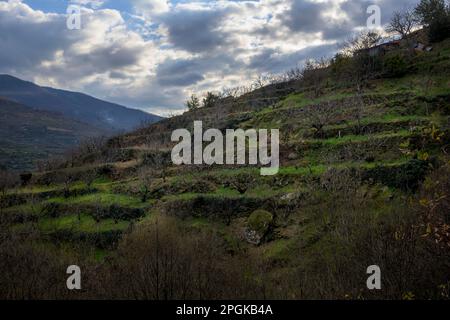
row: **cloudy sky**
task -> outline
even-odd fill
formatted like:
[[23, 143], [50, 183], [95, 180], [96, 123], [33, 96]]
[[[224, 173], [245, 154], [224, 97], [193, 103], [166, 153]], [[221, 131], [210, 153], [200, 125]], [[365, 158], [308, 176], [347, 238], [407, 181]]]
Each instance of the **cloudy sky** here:
[[[381, 8], [383, 25], [388, 21], [393, 11], [414, 5], [418, 0], [223, 0], [216, 1], [158, 0], [0, 0], [0, 72], [9, 74], [44, 85], [84, 92], [100, 98], [163, 115], [180, 112], [183, 108], [183, 102], [190, 94], [247, 84], [261, 74], [280, 73], [292, 67], [301, 66], [306, 59], [330, 56], [338, 49], [338, 44], [355, 32], [365, 27], [368, 16], [366, 12], [369, 5], [376, 4]], [[66, 25], [69, 4], [77, 4], [82, 7], [81, 30], [69, 30]]]

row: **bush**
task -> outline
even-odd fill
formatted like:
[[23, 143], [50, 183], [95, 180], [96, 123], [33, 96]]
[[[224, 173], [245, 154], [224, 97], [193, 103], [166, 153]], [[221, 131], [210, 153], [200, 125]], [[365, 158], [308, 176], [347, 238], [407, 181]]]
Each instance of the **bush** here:
[[450, 261], [450, 201], [449, 197], [450, 191], [450, 162], [447, 162], [446, 164], [432, 172], [422, 185], [420, 193], [419, 207], [419, 211], [423, 221], [422, 225], [424, 237], [428, 242], [430, 251], [435, 252], [436, 256], [445, 257], [444, 261]]
[[99, 284], [93, 283], [93, 290], [100, 289], [100, 296], [118, 299], [172, 300], [177, 299], [212, 299], [239, 298], [245, 281], [241, 275], [242, 263], [234, 263], [235, 258], [227, 255], [221, 247], [222, 241], [215, 234], [203, 232], [188, 235], [180, 226], [170, 219], [159, 217], [152, 222], [138, 227], [130, 234], [125, 236], [115, 255], [100, 267], [96, 280]]
[[27, 173], [29, 172], [20, 174], [20, 177], [22, 186], [24, 186], [28, 185], [28, 184], [32, 178], [32, 173]]
[[114, 172], [114, 167], [111, 165], [102, 165], [101, 167], [97, 168], [97, 172], [96, 172], [98, 176], [111, 176]]
[[249, 217], [247, 223], [248, 228], [255, 231], [260, 235], [262, 236], [262, 237], [266, 235], [270, 228], [273, 222], [273, 216], [270, 212], [263, 210], [255, 210]]
[[203, 99], [203, 107], [205, 108], [209, 108], [214, 107], [219, 99], [219, 96], [211, 92], [207, 92], [205, 97]]
[[430, 28], [428, 29], [430, 41], [435, 42], [439, 42], [446, 39], [450, 36], [450, 7], [445, 0], [421, 0], [415, 9], [415, 13], [419, 18], [421, 23]]
[[431, 42], [439, 42], [444, 40], [450, 37], [450, 17], [446, 16], [448, 17], [438, 20], [430, 25], [429, 33], [429, 37]]
[[427, 161], [414, 159], [402, 165], [393, 167], [385, 166], [378, 166], [372, 169], [367, 170], [364, 175], [364, 179], [370, 179], [388, 186], [410, 192], [414, 192], [418, 189], [419, 185], [424, 179], [429, 167]]
[[121, 237], [123, 232], [120, 230], [112, 230], [101, 232], [94, 233], [80, 232], [75, 233], [70, 230], [60, 230], [53, 232], [48, 235], [50, 241], [57, 243], [66, 242], [79, 244], [93, 246], [100, 249], [111, 250], [116, 248]]
[[386, 78], [387, 77], [395, 78], [404, 76], [408, 71], [408, 62], [406, 58], [403, 54], [396, 53], [391, 55], [386, 56], [383, 62], [383, 74]]
[[273, 204], [271, 200], [267, 200], [248, 197], [230, 198], [215, 196], [205, 196], [201, 195], [190, 199], [178, 199], [166, 202], [164, 205], [164, 210], [166, 214], [184, 219], [188, 217], [200, 217], [217, 219], [229, 224], [232, 218], [240, 217], [244, 216], [258, 208], [263, 207], [269, 207]]

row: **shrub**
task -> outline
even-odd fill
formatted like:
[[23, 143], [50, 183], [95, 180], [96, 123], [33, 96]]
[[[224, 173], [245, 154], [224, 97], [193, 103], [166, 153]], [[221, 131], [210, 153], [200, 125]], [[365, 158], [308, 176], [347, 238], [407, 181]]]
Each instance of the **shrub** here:
[[404, 75], [408, 72], [408, 64], [407, 60], [404, 55], [397, 53], [396, 54], [388, 55], [384, 58], [383, 63], [383, 74], [385, 77], [389, 77], [393, 78], [400, 77]]
[[268, 207], [272, 205], [272, 201], [248, 197], [230, 198], [215, 196], [197, 196], [191, 199], [178, 199], [166, 202], [164, 205], [164, 212], [169, 215], [181, 218], [193, 217], [201, 217], [217, 219], [229, 224], [232, 218], [241, 217], [261, 207]]
[[26, 186], [30, 181], [33, 175], [31, 174], [33, 173], [24, 173], [20, 174], [20, 176], [21, 181], [22, 185], [22, 186]]
[[427, 161], [414, 159], [402, 165], [393, 167], [385, 166], [378, 166], [365, 172], [364, 177], [366, 179], [371, 179], [375, 181], [391, 187], [398, 188], [405, 191], [413, 192], [417, 190], [421, 181], [423, 181], [427, 172], [429, 167]]
[[234, 175], [231, 179], [231, 180], [223, 184], [226, 186], [229, 186], [234, 189], [238, 191], [240, 194], [244, 194], [247, 190], [253, 187], [255, 183], [255, 179], [254, 176], [248, 173], [241, 173], [243, 174]]
[[428, 240], [430, 248], [433, 252], [436, 252], [438, 256], [447, 257], [445, 260], [450, 262], [450, 227], [449, 223], [450, 219], [450, 201], [449, 197], [450, 191], [450, 162], [433, 171], [427, 178], [421, 188], [420, 197], [420, 204], [419, 209], [423, 222], [422, 226], [424, 233], [424, 237]]
[[211, 92], [207, 92], [205, 97], [203, 99], [203, 107], [205, 108], [209, 108], [214, 107], [219, 99], [219, 96]]
[[259, 245], [267, 239], [269, 235], [272, 228], [273, 222], [273, 216], [270, 212], [260, 209], [255, 211], [251, 214], [247, 220], [247, 227], [244, 234], [246, 241], [250, 243], [255, 245]]
[[198, 98], [194, 93], [190, 98], [185, 104], [189, 111], [190, 110], [194, 110], [199, 108], [200, 106], [200, 102]]
[[430, 25], [429, 34], [430, 40], [433, 42], [439, 42], [444, 40], [450, 37], [450, 17], [447, 16], [447, 17], [436, 21], [436, 22]]
[[97, 169], [97, 175], [100, 176], [111, 176], [114, 172], [114, 167], [111, 165], [103, 165]]
[[266, 235], [270, 228], [273, 222], [273, 216], [270, 212], [263, 210], [255, 210], [249, 217], [247, 223], [248, 228], [255, 231], [262, 236]]
[[97, 279], [98, 283], [93, 289], [100, 289], [100, 294], [107, 298], [132, 299], [168, 300], [181, 299], [208, 299], [239, 298], [241, 289], [245, 282], [241, 276], [242, 264], [234, 263], [235, 259], [227, 255], [221, 247], [222, 241], [215, 234], [204, 232], [188, 234], [177, 224], [172, 220], [166, 218], [158, 217], [154, 221], [138, 227], [130, 234], [125, 236], [118, 247], [117, 254], [100, 266]]

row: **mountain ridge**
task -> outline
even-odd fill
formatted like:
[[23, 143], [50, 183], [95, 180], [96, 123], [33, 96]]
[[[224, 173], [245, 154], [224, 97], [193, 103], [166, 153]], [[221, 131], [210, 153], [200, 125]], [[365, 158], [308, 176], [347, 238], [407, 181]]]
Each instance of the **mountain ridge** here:
[[61, 113], [65, 116], [99, 127], [104, 130], [116, 131], [127, 131], [132, 130], [138, 127], [143, 123], [152, 123], [161, 120], [162, 117], [139, 110], [130, 108], [114, 103], [109, 102], [83, 93], [37, 85], [30, 81], [23, 80], [13, 76], [5, 74], [0, 74], [0, 95], [8, 99], [35, 109]]

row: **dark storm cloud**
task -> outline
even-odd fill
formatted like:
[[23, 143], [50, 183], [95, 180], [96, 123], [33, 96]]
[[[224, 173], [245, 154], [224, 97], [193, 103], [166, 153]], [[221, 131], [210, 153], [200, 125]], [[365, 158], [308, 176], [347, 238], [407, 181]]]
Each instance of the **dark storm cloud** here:
[[204, 76], [199, 72], [199, 68], [202, 68], [198, 61], [190, 60], [169, 60], [158, 66], [157, 71], [158, 77], [158, 81], [161, 85], [172, 86], [186, 86], [194, 84], [204, 79]]
[[[39, 68], [45, 68], [49, 76], [57, 76], [61, 78], [80, 77], [109, 71], [135, 65], [141, 56], [143, 48], [138, 45], [128, 45], [120, 41], [103, 41], [97, 45], [93, 45], [85, 52], [80, 52], [72, 46], [89, 44], [89, 39], [92, 30], [88, 29], [76, 30], [68, 30], [66, 26], [66, 20], [64, 16], [54, 15], [43, 18], [40, 14], [27, 10], [23, 6], [19, 6], [14, 9], [14, 15], [7, 11], [0, 10], [0, 70], [5, 73], [12, 72], [20, 73]], [[65, 63], [54, 63], [58, 58], [58, 53], [64, 53]], [[53, 62], [49, 67], [42, 67], [42, 63], [46, 61]], [[112, 18], [107, 14], [100, 14], [98, 18]], [[94, 18], [86, 16], [86, 23]]]
[[324, 14], [330, 8], [330, 3], [324, 2], [318, 3], [307, 0], [305, 1], [297, 1], [293, 0], [290, 7], [283, 15], [282, 22], [293, 32], [298, 32], [306, 34], [311, 33], [321, 33], [323, 39], [328, 40], [339, 40], [347, 36], [351, 33], [356, 24], [343, 21], [337, 22], [332, 20]]
[[348, 0], [340, 4], [340, 9], [347, 14], [350, 19], [350, 23], [354, 26], [362, 26], [366, 24], [368, 16], [367, 13], [367, 9], [370, 5], [375, 4], [376, 1], [368, 0]]
[[73, 59], [74, 65], [95, 66], [98, 72], [105, 72], [114, 69], [118, 69], [136, 64], [139, 59], [141, 54], [141, 49], [134, 47], [124, 47], [118, 43], [114, 43], [105, 47], [95, 48], [90, 52], [86, 54], [78, 54]]
[[65, 21], [60, 19], [50, 19], [39, 23], [25, 18], [19, 19], [6, 11], [0, 11], [0, 68], [5, 71], [33, 67], [44, 60], [52, 58], [57, 50], [68, 45], [72, 38], [66, 33], [60, 31], [65, 29]]
[[309, 59], [318, 59], [324, 57], [329, 57], [333, 55], [337, 48], [335, 44], [326, 44], [306, 48], [293, 53], [284, 54], [272, 49], [266, 49], [261, 53], [253, 57], [249, 67], [262, 72], [274, 73], [280, 73], [286, 71], [290, 68], [301, 65]]
[[113, 79], [126, 79], [127, 77], [127, 75], [121, 72], [113, 71], [111, 72], [109, 72], [109, 77]]
[[367, 10], [370, 5], [378, 5], [381, 10], [381, 23], [383, 25], [388, 23], [394, 11], [413, 6], [420, 0], [347, 0], [339, 4], [339, 9], [347, 15], [348, 20], [332, 20], [323, 14], [331, 7], [331, 2], [312, 2], [308, 0], [302, 1], [292, 0], [289, 10], [283, 14], [282, 20], [284, 25], [288, 27], [292, 32], [306, 33], [321, 33], [324, 40], [341, 40], [351, 35], [355, 28], [360, 27], [365, 27], [369, 16]]
[[381, 21], [383, 25], [389, 23], [389, 22], [394, 11], [402, 10], [406, 8], [413, 7], [420, 1], [418, 0], [352, 0], [348, 0], [340, 4], [340, 8], [348, 15], [351, 21], [354, 26], [365, 26], [368, 17], [367, 10], [369, 6], [374, 4], [379, 6], [381, 10]]
[[174, 47], [195, 53], [206, 52], [223, 46], [230, 43], [229, 35], [219, 30], [222, 21], [233, 10], [229, 9], [205, 10], [196, 10], [184, 9], [168, 13], [159, 17], [158, 21], [168, 28], [169, 37], [169, 41]]
[[236, 73], [241, 68], [245, 67], [245, 64], [241, 61], [233, 58], [232, 52], [221, 52], [223, 53], [211, 54], [195, 58], [185, 59], [169, 59], [160, 64], [157, 69], [157, 74], [158, 84], [165, 86], [187, 86], [196, 84], [201, 81], [206, 79], [205, 76], [206, 73], [213, 73], [224, 76]]
[[292, 1], [291, 6], [286, 14], [285, 12], [285, 17], [284, 21], [286, 26], [288, 26], [290, 30], [298, 32], [316, 32], [321, 30], [324, 26], [325, 20], [323, 16], [323, 12], [326, 7], [326, 3], [318, 3], [307, 1]]

